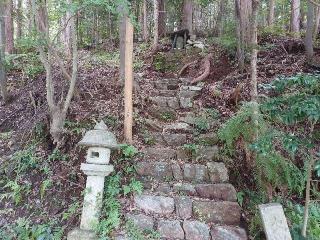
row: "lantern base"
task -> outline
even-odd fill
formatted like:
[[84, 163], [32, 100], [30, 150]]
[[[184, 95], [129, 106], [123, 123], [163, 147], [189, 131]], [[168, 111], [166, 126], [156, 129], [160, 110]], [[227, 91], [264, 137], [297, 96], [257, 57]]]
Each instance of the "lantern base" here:
[[94, 231], [83, 230], [79, 228], [76, 228], [74, 229], [68, 233], [67, 238], [67, 240], [98, 240], [98, 238], [95, 233]]

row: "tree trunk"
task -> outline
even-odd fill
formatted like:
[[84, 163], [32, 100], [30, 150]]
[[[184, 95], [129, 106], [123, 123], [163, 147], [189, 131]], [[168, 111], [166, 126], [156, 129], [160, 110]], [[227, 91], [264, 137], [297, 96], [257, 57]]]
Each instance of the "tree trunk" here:
[[216, 29], [216, 33], [217, 31], [218, 36], [221, 36], [223, 32], [223, 22], [224, 24], [223, 14], [225, 14], [225, 9], [228, 2], [229, 1], [224, 0], [220, 0], [219, 6], [219, 10], [217, 18]]
[[12, 54], [14, 51], [14, 34], [13, 15], [13, 4], [12, 0], [8, 0], [6, 4], [5, 13], [5, 28], [6, 44], [5, 51], [10, 54]]
[[318, 35], [319, 33], [320, 15], [320, 7], [318, 6], [316, 7], [315, 8], [316, 14], [315, 21], [314, 36], [315, 39]]
[[133, 115], [133, 25], [128, 17], [127, 17], [125, 21], [126, 22], [125, 35], [125, 87], [124, 92], [125, 96], [124, 100], [125, 104], [125, 112], [124, 129], [124, 133], [126, 141], [128, 144], [132, 144], [133, 139], [132, 138]]
[[300, 0], [292, 0], [291, 11], [291, 32], [292, 32], [298, 35], [300, 34]]
[[161, 38], [165, 36], [166, 32], [166, 22], [165, 24], [166, 17], [165, 0], [158, 0], [159, 2], [159, 22], [158, 20], [159, 24], [159, 37]]
[[306, 55], [308, 63], [309, 62], [311, 62], [313, 58], [314, 53], [313, 46], [313, 40], [314, 22], [314, 5], [309, 1], [308, 0], [308, 4], [307, 21], [307, 29], [305, 38], [304, 42], [305, 42]]
[[20, 39], [22, 36], [22, 31], [23, 17], [22, 0], [18, 0], [17, 3], [17, 39]]
[[184, 0], [183, 5], [182, 22], [182, 28], [184, 29], [188, 29], [191, 35], [193, 32], [193, 1], [191, 0]]
[[[119, 82], [120, 84], [124, 84], [125, 72], [125, 50], [126, 32], [126, 22], [127, 14], [124, 12], [123, 12], [123, 15], [120, 21], [119, 38], [120, 36], [120, 59], [119, 78]], [[124, 7], [119, 7], [121, 8], [120, 11], [121, 11], [125, 11], [124, 10]]]
[[148, 32], [147, 17], [148, 17], [147, 14], [147, 0], [143, 0], [143, 39], [146, 43], [148, 40]]
[[[72, 55], [72, 45], [71, 32], [71, 28], [70, 21], [69, 21], [71, 17], [71, 12], [69, 11], [67, 11], [64, 17], [63, 26], [65, 28], [63, 32], [64, 38], [64, 45], [66, 52], [69, 57]], [[69, 8], [72, 6], [68, 6]]]
[[258, 50], [257, 31], [257, 15], [259, 3], [259, 0], [252, 0], [252, 38], [251, 42], [252, 46], [251, 61], [251, 101], [257, 103], [258, 101], [257, 72], [257, 60]]
[[158, 0], [154, 0], [154, 31], [153, 33], [154, 37], [153, 48], [156, 49], [157, 49], [159, 40], [159, 13]]
[[275, 6], [275, 0], [269, 0], [269, 5], [268, 20], [268, 26], [272, 26], [274, 23]]
[[6, 77], [6, 73], [4, 63], [5, 57], [4, 52], [5, 54], [5, 29], [4, 10], [4, 3], [2, 2], [0, 2], [0, 83], [1, 95], [4, 102], [8, 101], [7, 100], [7, 90]]

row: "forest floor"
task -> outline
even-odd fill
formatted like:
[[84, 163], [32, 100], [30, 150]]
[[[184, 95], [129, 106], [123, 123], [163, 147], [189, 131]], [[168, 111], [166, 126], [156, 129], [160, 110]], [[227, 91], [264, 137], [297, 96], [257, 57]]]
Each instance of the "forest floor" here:
[[[101, 50], [81, 53], [78, 88], [67, 117], [65, 143], [63, 149], [55, 150], [48, 134], [48, 117], [45, 88], [45, 75], [43, 71], [31, 76], [24, 71], [24, 61], [19, 58], [12, 60], [13, 67], [8, 74], [8, 84], [11, 95], [10, 102], [6, 105], [0, 102], [0, 227], [0, 239], [6, 231], [19, 231], [19, 226], [25, 228], [27, 224], [42, 224], [44, 229], [53, 226], [64, 226], [60, 231], [64, 233], [79, 224], [79, 215], [81, 210], [82, 192], [85, 185], [85, 176], [79, 171], [80, 163], [84, 161], [85, 151], [76, 145], [86, 130], [91, 129], [98, 120], [104, 120], [122, 143], [123, 115], [123, 90], [118, 81], [118, 71], [119, 55], [114, 52], [106, 53]], [[197, 97], [197, 104], [201, 107], [218, 109], [221, 125], [240, 108], [240, 101], [249, 101], [250, 79], [250, 72], [239, 73], [231, 54], [217, 44], [210, 44], [204, 52], [196, 48], [171, 52], [168, 44], [161, 45], [160, 51], [151, 58], [144, 53], [148, 48], [142, 43], [135, 46], [135, 97], [134, 102], [136, 123], [133, 131], [139, 129], [139, 121], [144, 117], [145, 99], [152, 90], [152, 81], [162, 78], [176, 77], [178, 72], [185, 64], [197, 60], [181, 77], [189, 78], [198, 77], [203, 70], [203, 58], [209, 53], [214, 53], [209, 76], [205, 81], [201, 96]], [[316, 71], [305, 65], [303, 42], [290, 38], [266, 37], [260, 40], [261, 49], [258, 60], [258, 83], [269, 83], [279, 76], [290, 76], [300, 73], [306, 73]], [[230, 166], [232, 182], [238, 191], [248, 188], [254, 189], [251, 172], [242, 164], [244, 161], [234, 161]], [[56, 66], [54, 73], [55, 87], [58, 93], [56, 99], [67, 89], [67, 84], [61, 77], [61, 73]], [[135, 137], [134, 145], [138, 148], [145, 144]], [[245, 220], [250, 221], [250, 216], [244, 213]], [[259, 89], [259, 94], [264, 94], [263, 89]], [[239, 170], [241, 177], [239, 181]], [[244, 156], [239, 156], [239, 160]]]

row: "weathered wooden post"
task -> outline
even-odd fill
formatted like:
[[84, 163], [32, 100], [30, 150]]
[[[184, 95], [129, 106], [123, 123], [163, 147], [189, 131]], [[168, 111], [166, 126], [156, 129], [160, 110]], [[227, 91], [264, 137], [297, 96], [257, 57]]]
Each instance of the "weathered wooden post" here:
[[104, 185], [105, 177], [111, 174], [114, 170], [113, 165], [109, 164], [111, 152], [112, 149], [117, 149], [118, 145], [115, 137], [113, 133], [109, 132], [107, 127], [102, 120], [93, 130], [87, 132], [84, 137], [79, 143], [79, 145], [89, 147], [87, 152], [86, 163], [81, 163], [81, 169], [87, 176], [87, 180], [82, 211], [80, 227], [69, 232], [67, 239], [70, 240], [95, 240], [97, 239], [95, 231], [98, 224], [102, 205]]

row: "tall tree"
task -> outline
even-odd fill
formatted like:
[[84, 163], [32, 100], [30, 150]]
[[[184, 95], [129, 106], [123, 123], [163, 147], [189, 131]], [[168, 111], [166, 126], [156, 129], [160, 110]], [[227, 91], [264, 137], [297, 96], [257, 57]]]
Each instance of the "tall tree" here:
[[165, 21], [166, 17], [165, 0], [158, 0], [159, 2], [159, 20], [158, 18], [159, 26], [159, 36], [160, 38], [165, 36], [166, 32], [166, 25]]
[[268, 19], [268, 25], [271, 26], [274, 24], [275, 7], [275, 0], [269, 0], [269, 4]]
[[124, 98], [125, 106], [125, 112], [124, 129], [124, 133], [126, 141], [128, 144], [132, 144], [133, 138], [132, 134], [133, 120], [133, 25], [129, 17], [126, 17], [125, 22], [126, 27], [125, 28], [125, 84], [124, 92], [125, 96]]
[[290, 29], [292, 33], [299, 34], [300, 32], [300, 0], [292, 0], [291, 7], [291, 25]]
[[[46, 82], [47, 102], [49, 107], [50, 117], [50, 133], [54, 142], [59, 146], [63, 141], [64, 125], [68, 110], [70, 106], [76, 86], [78, 71], [78, 60], [77, 37], [74, 17], [70, 18], [72, 42], [72, 68], [70, 73], [64, 65], [63, 60], [59, 56], [54, 45], [55, 41], [50, 38], [51, 35], [48, 23], [47, 7], [44, 1], [39, 4], [40, 1], [32, 0], [32, 16], [34, 25], [38, 32], [38, 39], [41, 44], [37, 44], [36, 46], [40, 56], [40, 59], [46, 70]], [[54, 79], [52, 75], [53, 62], [57, 62], [61, 70], [66, 81], [69, 82], [69, 88], [65, 97], [63, 92], [59, 101], [55, 97], [55, 88]], [[71, 9], [67, 10], [71, 12]]]
[[304, 38], [306, 53], [307, 61], [310, 62], [312, 61], [314, 53], [313, 44], [313, 40], [314, 22], [314, 4], [309, 0], [308, 1], [307, 6], [308, 4], [307, 21], [307, 27], [305, 39]]
[[227, 0], [220, 0], [219, 5], [219, 10], [217, 14], [217, 19], [216, 30], [216, 34], [217, 32], [218, 36], [221, 36], [223, 32], [223, 28], [224, 20], [223, 16], [225, 13], [226, 6], [228, 2]]
[[13, 15], [13, 1], [11, 0], [6, 0], [5, 15], [5, 32], [6, 42], [5, 51], [10, 54], [14, 52], [14, 34]]
[[6, 74], [4, 62], [5, 56], [5, 27], [4, 8], [4, 2], [0, 2], [0, 85], [1, 95], [5, 103], [7, 100], [7, 93]]
[[148, 37], [149, 39], [148, 35], [149, 31], [148, 31], [147, 16], [148, 18], [147, 11], [147, 0], [143, 0], [143, 39], [145, 42], [148, 41]]
[[183, 3], [182, 21], [182, 26], [180, 26], [184, 29], [188, 29], [191, 34], [192, 34], [193, 30], [193, 1], [191, 0], [184, 0]]
[[320, 6], [315, 6], [315, 21], [314, 34], [314, 38], [319, 34], [319, 30], [320, 18]]
[[156, 49], [157, 49], [159, 40], [159, 11], [158, 0], [154, 0], [153, 3], [154, 1], [154, 25], [153, 38], [154, 36], [153, 43], [153, 48]]
[[16, 20], [17, 24], [17, 39], [20, 39], [22, 37], [22, 33], [23, 17], [22, 0], [17, 0], [17, 22]]

